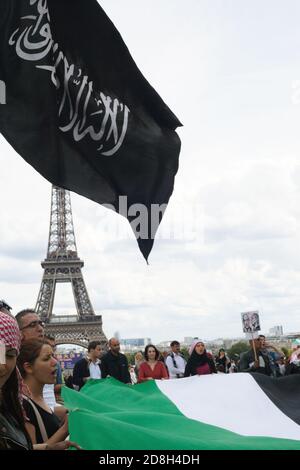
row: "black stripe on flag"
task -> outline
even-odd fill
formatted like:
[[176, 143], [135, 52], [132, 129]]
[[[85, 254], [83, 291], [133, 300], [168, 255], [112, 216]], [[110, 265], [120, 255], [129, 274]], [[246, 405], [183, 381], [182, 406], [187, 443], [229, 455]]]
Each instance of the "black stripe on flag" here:
[[300, 425], [300, 374], [295, 374], [283, 377], [275, 378], [267, 376], [263, 374], [255, 373], [251, 373], [253, 377], [264, 392], [275, 405], [286, 415], [295, 422]]

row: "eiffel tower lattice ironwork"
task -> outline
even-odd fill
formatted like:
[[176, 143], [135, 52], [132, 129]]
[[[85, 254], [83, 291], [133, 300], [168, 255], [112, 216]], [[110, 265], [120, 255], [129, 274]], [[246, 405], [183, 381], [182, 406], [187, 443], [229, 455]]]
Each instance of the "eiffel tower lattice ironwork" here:
[[[101, 340], [102, 347], [106, 346], [107, 340], [102, 329], [102, 316], [95, 313], [90, 300], [83, 277], [81, 268], [84, 266], [84, 262], [78, 258], [73, 222], [70, 192], [52, 185], [51, 210], [49, 236], [47, 257], [41, 264], [44, 270], [42, 281], [36, 305], [36, 310], [40, 317], [46, 323], [46, 333], [54, 335], [58, 344], [75, 344], [87, 347], [89, 340]], [[71, 283], [73, 292], [77, 315], [53, 315], [53, 309], [56, 287], [56, 283]]]

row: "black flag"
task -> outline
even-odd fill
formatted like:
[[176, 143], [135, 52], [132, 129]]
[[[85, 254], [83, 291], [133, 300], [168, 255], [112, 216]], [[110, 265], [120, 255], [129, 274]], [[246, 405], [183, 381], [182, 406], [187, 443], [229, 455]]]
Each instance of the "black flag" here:
[[134, 231], [141, 251], [146, 259], [151, 251], [155, 234], [167, 203], [172, 193], [180, 149], [180, 140], [174, 129], [181, 125], [179, 121], [139, 71], [120, 35], [108, 17], [95, 0], [0, 0], [0, 81], [6, 85], [6, 104], [0, 105], [0, 131], [17, 152], [42, 175], [54, 185], [74, 191], [99, 203], [104, 204], [127, 217]]

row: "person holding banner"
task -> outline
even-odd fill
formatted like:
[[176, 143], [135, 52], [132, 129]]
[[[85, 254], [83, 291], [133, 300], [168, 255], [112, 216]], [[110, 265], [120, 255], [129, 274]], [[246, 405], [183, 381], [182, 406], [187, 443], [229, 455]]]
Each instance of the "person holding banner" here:
[[213, 359], [210, 353], [206, 351], [205, 345], [200, 339], [195, 339], [191, 345], [189, 349], [189, 354], [190, 356], [187, 362], [185, 369], [184, 377], [187, 377], [197, 375], [205, 375], [214, 373], [218, 373]]
[[55, 383], [56, 367], [56, 360], [53, 356], [53, 350], [47, 341], [39, 339], [31, 339], [22, 342], [17, 360], [17, 365], [27, 387], [28, 395], [23, 394], [23, 405], [27, 419], [25, 426], [26, 430], [30, 437], [33, 445], [40, 445], [45, 444], [45, 450], [53, 447], [63, 451], [71, 446], [79, 448], [78, 444], [70, 443], [67, 439], [69, 434], [68, 427], [68, 417], [65, 415], [63, 423], [47, 404], [43, 396], [43, 392], [44, 384]]
[[165, 380], [169, 379], [168, 371], [167, 371], [166, 367], [163, 362], [159, 360], [159, 352], [155, 346], [149, 343], [145, 348], [144, 356], [145, 360], [140, 366], [138, 378], [138, 383], [145, 382], [151, 380]]

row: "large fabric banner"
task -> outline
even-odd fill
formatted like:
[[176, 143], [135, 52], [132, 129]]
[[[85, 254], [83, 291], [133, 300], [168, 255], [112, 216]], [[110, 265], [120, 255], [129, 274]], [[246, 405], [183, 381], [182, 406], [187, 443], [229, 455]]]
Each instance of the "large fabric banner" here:
[[80, 444], [84, 449], [105, 450], [150, 450], [253, 449], [300, 449], [300, 413], [299, 409], [300, 375], [293, 375], [277, 379], [258, 374], [238, 373], [236, 374], [217, 374], [191, 377], [177, 380], [151, 381], [133, 386], [126, 385], [111, 378], [97, 381], [89, 381], [80, 392], [64, 388], [63, 395], [65, 404], [70, 410], [69, 422], [71, 440]]

